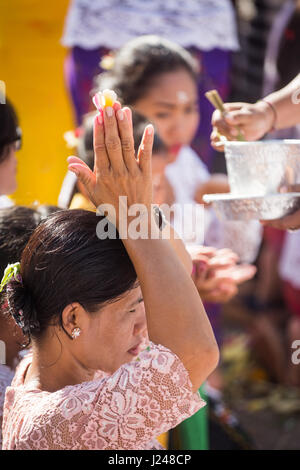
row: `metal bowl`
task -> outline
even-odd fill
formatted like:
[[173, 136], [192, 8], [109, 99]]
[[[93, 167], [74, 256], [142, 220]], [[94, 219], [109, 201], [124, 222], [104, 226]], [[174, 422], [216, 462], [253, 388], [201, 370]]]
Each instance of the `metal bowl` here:
[[231, 193], [235, 195], [254, 195], [259, 196], [278, 193], [279, 186], [298, 183], [300, 175], [300, 140], [292, 140], [284, 139], [282, 140], [271, 140], [252, 142], [226, 142], [225, 147], [225, 156]]
[[263, 196], [259, 195], [254, 196], [242, 195], [237, 196], [237, 195], [230, 193], [224, 194], [207, 194], [203, 196], [203, 200], [207, 203], [212, 203], [214, 208], [221, 219], [230, 220], [238, 220], [263, 219], [268, 220], [280, 218], [300, 208], [300, 193], [280, 193]]

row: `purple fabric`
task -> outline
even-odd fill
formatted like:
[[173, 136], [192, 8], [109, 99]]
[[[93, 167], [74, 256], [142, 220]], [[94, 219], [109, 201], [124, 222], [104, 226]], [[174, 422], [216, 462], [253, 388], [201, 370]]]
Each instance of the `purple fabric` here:
[[108, 49], [102, 47], [92, 50], [86, 50], [79, 47], [73, 47], [67, 57], [64, 64], [64, 72], [66, 85], [70, 95], [75, 117], [76, 124], [80, 125], [82, 120], [82, 116], [91, 110], [91, 99], [90, 92], [93, 87], [93, 78], [102, 71], [102, 70], [99, 64], [102, 56], [108, 53]]
[[190, 52], [197, 57], [201, 67], [198, 88], [200, 99], [200, 110], [201, 120], [194, 140], [192, 144], [193, 149], [198, 153], [202, 160], [207, 166], [209, 170], [211, 170], [214, 158], [216, 153], [210, 144], [211, 124], [211, 118], [214, 108], [204, 95], [205, 92], [212, 89], [217, 89], [223, 100], [226, 101], [229, 95], [230, 87], [231, 52], [219, 49], [214, 49], [210, 51], [206, 51], [202, 52], [197, 49], [190, 49]]
[[223, 341], [222, 317], [222, 306], [223, 305], [209, 302], [204, 302], [205, 312], [206, 310], [207, 315], [212, 327], [217, 343], [219, 347], [222, 345]]

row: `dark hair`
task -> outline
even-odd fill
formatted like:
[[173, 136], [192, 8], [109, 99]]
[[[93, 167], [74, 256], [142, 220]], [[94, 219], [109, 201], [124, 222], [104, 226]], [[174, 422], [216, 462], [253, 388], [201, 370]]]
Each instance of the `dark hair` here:
[[163, 74], [183, 69], [186, 70], [196, 82], [198, 71], [196, 62], [189, 52], [180, 46], [166, 39], [156, 36], [148, 35], [150, 36], [141, 36], [130, 41], [123, 46], [115, 56], [113, 68], [108, 72], [101, 73], [96, 79], [96, 86], [97, 90], [101, 90], [109, 88], [114, 90], [123, 104], [132, 105], [147, 93], [148, 89], [154, 85], [156, 80]]
[[118, 300], [125, 292], [135, 287], [137, 278], [135, 270], [122, 242], [119, 238], [101, 240], [97, 237], [96, 230], [97, 223], [103, 218], [90, 211], [78, 209], [73, 210], [62, 210], [49, 216], [46, 220], [42, 221], [32, 235], [22, 254], [21, 261], [21, 271], [22, 283], [13, 281], [9, 284], [10, 288], [7, 293], [11, 313], [15, 315], [22, 310], [24, 327], [22, 331], [30, 337], [39, 338], [49, 325], [58, 324], [64, 329], [61, 316], [63, 309], [73, 302], [78, 302], [88, 311], [92, 313], [105, 304]]
[[81, 132], [80, 136], [78, 140], [77, 151], [79, 159], [80, 157], [88, 166], [92, 171], [94, 167], [94, 158], [93, 135], [93, 125], [96, 112], [92, 112], [94, 113], [89, 113], [83, 116], [83, 122], [81, 126]]
[[44, 205], [33, 208], [22, 206], [14, 206], [0, 209], [0, 274], [1, 278], [7, 265], [13, 263], [20, 261], [22, 252], [24, 249], [31, 235], [40, 222], [52, 212], [59, 210], [56, 206], [48, 206]]
[[[135, 151], [137, 154], [145, 128], [149, 124], [149, 120], [139, 113], [133, 111], [132, 115], [133, 127], [133, 132]], [[153, 155], [167, 152], [167, 147], [160, 138], [156, 131], [154, 135], [152, 153]]]
[[6, 103], [0, 104], [0, 163], [2, 163], [6, 158], [8, 154], [9, 145], [16, 141], [20, 140], [21, 136], [21, 129], [20, 131], [17, 115], [13, 106], [7, 99]]

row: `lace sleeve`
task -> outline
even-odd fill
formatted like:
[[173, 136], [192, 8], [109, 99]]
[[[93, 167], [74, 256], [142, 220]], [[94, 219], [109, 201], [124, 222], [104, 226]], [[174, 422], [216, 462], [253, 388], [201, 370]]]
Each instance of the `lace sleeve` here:
[[14, 407], [14, 389], [6, 398], [7, 415], [4, 434], [5, 449], [37, 449], [80, 450], [89, 449], [99, 450], [108, 449], [150, 449], [158, 446], [154, 438], [192, 415], [205, 404], [198, 393], [193, 393], [188, 373], [177, 356], [164, 347], [150, 343], [150, 349], [141, 353], [138, 360], [125, 364], [112, 375], [73, 386], [68, 386], [54, 393], [30, 391], [19, 397]]
[[86, 434], [91, 436], [91, 429], [97, 429], [104, 448], [117, 449], [135, 449], [141, 447], [156, 436], [174, 427], [185, 419], [191, 416], [205, 404], [198, 393], [193, 393], [191, 383], [187, 372], [183, 365], [176, 355], [164, 347], [150, 343], [150, 351], [145, 351], [141, 353], [139, 361], [126, 364], [115, 373], [107, 382], [105, 388], [99, 393], [97, 406], [91, 416]]

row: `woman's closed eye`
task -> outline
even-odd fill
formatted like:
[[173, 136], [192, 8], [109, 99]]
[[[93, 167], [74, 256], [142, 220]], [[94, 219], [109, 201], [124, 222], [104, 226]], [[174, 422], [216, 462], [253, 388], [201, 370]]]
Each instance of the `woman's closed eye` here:
[[[141, 304], [139, 303], [143, 302], [143, 298], [142, 297], [138, 299], [136, 303], [137, 304]], [[136, 311], [136, 308], [133, 308], [129, 310], [129, 313], [132, 313]]]
[[185, 114], [189, 114], [199, 112], [199, 106], [198, 104], [194, 104], [196, 105], [189, 106], [185, 108]]

